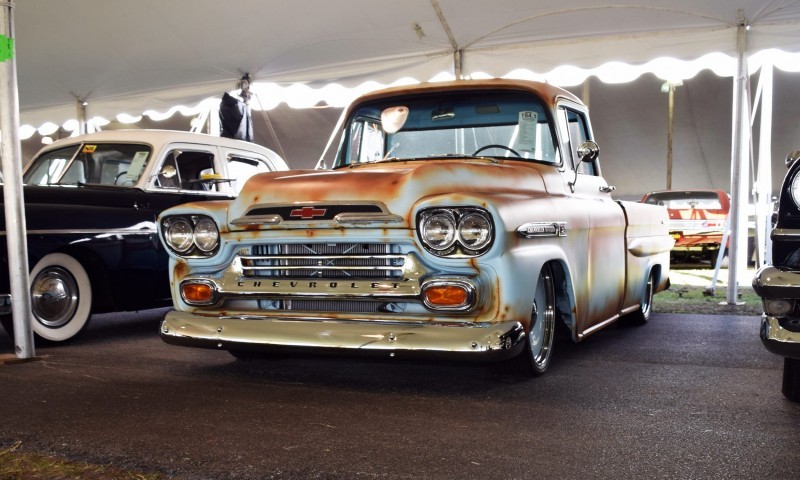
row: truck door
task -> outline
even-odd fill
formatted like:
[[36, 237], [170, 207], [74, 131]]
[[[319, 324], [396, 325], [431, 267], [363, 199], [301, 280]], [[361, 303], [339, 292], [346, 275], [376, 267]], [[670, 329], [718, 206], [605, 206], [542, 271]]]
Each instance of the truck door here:
[[571, 254], [581, 258], [575, 265], [573, 276], [578, 310], [577, 321], [577, 331], [579, 335], [592, 327], [616, 316], [620, 311], [626, 285], [625, 219], [623, 211], [611, 197], [608, 185], [600, 174], [599, 162], [581, 162], [576, 151], [582, 142], [593, 138], [587, 114], [580, 106], [562, 103], [558, 108], [558, 126], [565, 158], [564, 178], [572, 197], [571, 201], [587, 214], [588, 234], [583, 236], [587, 243], [583, 252], [575, 251]]

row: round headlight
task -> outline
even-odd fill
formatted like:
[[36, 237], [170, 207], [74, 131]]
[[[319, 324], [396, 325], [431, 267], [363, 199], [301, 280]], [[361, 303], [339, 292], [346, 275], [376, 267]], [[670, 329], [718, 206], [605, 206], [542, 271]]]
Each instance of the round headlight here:
[[791, 194], [792, 198], [797, 206], [800, 207], [800, 173], [797, 173], [791, 183]]
[[458, 237], [463, 246], [471, 250], [479, 250], [485, 247], [491, 242], [492, 236], [492, 226], [490, 221], [483, 215], [477, 212], [473, 212], [465, 215], [460, 219], [458, 227]]
[[186, 252], [191, 248], [193, 241], [193, 228], [187, 219], [180, 218], [173, 221], [166, 227], [165, 234], [165, 240], [172, 249], [180, 253]]
[[194, 228], [194, 242], [197, 247], [204, 252], [209, 252], [213, 250], [217, 247], [219, 240], [219, 233], [215, 223], [210, 218], [203, 218], [197, 222]]
[[423, 219], [421, 226], [421, 236], [423, 241], [431, 248], [437, 250], [444, 250], [451, 247], [455, 241], [456, 233], [455, 218], [447, 212], [437, 212]]

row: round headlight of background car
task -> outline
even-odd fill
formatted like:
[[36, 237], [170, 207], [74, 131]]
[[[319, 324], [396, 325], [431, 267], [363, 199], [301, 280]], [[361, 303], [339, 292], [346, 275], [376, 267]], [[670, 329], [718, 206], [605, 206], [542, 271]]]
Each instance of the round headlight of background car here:
[[791, 195], [794, 202], [796, 206], [800, 208], [800, 171], [794, 177], [791, 183]]
[[219, 242], [219, 233], [216, 225], [210, 218], [202, 218], [194, 225], [194, 243], [202, 252], [209, 252], [215, 249]]
[[459, 221], [458, 228], [458, 236], [459, 240], [464, 247], [470, 250], [480, 250], [487, 246], [492, 240], [492, 225], [488, 218], [482, 214], [477, 212], [466, 213]]
[[429, 247], [435, 250], [445, 250], [453, 246], [456, 238], [456, 225], [454, 216], [446, 211], [437, 211], [423, 218], [421, 225], [421, 236], [424, 243]]
[[182, 218], [178, 218], [168, 224], [165, 229], [164, 234], [167, 243], [174, 251], [181, 253], [187, 252], [193, 246], [193, 235], [194, 231], [192, 226], [187, 219]]

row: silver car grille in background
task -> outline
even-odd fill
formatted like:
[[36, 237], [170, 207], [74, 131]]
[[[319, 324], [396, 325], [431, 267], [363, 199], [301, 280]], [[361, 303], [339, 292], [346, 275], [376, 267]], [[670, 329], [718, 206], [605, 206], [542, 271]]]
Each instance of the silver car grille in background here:
[[399, 246], [391, 244], [351, 243], [318, 243], [316, 244], [282, 244], [254, 245], [249, 255], [240, 256], [243, 272], [246, 277], [275, 277], [299, 279], [326, 278], [401, 279], [405, 255], [400, 254]]

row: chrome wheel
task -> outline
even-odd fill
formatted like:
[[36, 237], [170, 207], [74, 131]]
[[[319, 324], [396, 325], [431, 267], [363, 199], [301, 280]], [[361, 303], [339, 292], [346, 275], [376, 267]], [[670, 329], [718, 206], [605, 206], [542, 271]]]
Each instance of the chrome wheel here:
[[629, 323], [638, 324], [643, 324], [647, 323], [651, 315], [653, 306], [653, 301], [656, 285], [656, 281], [655, 272], [651, 272], [648, 276], [640, 302], [639, 309], [629, 314]]
[[550, 362], [555, 332], [555, 295], [551, 269], [548, 265], [544, 265], [537, 281], [536, 292], [532, 309], [530, 330], [527, 338], [528, 352], [531, 365], [534, 374], [539, 375], [545, 372]]

